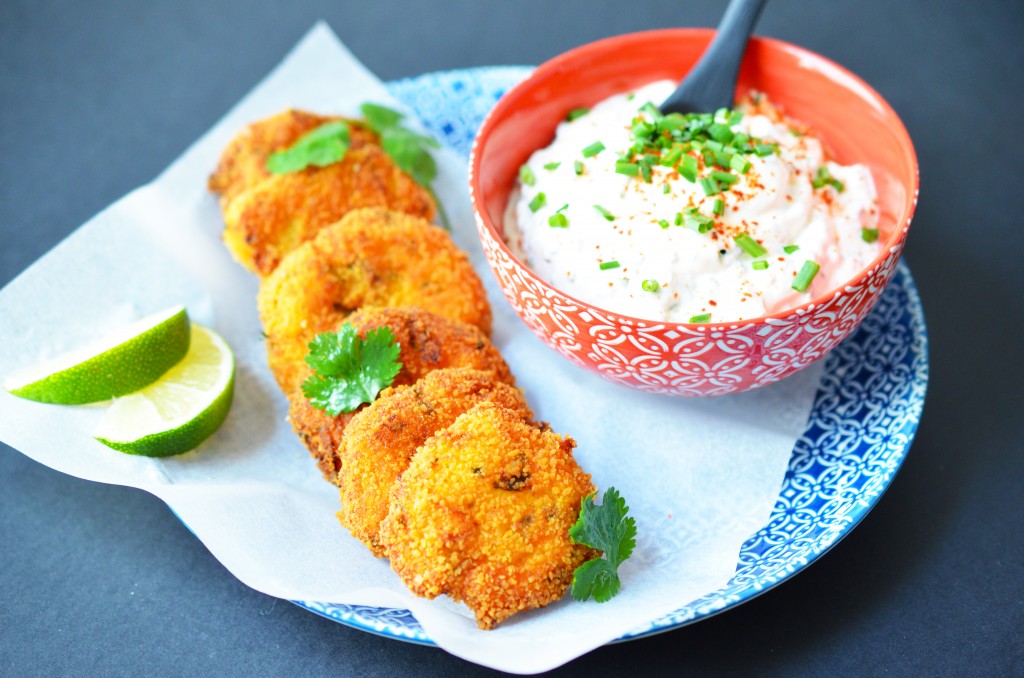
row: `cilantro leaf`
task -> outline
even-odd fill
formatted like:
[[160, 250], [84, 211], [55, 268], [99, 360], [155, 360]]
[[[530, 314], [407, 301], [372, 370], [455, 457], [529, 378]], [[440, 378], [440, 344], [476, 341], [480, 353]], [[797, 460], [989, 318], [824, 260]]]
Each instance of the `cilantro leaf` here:
[[593, 596], [597, 602], [606, 602], [616, 595], [620, 587], [620, 582], [615, 569], [608, 560], [600, 558], [588, 561], [578, 567], [574, 573], [571, 592], [574, 599], [578, 601], [584, 601]]
[[368, 102], [361, 104], [360, 110], [367, 123], [371, 128], [378, 133], [385, 129], [396, 126], [400, 120], [404, 118], [403, 114], [381, 105]]
[[575, 570], [572, 585], [572, 597], [580, 601], [587, 600], [592, 594], [597, 602], [606, 602], [616, 595], [621, 585], [617, 572], [619, 566], [631, 555], [636, 543], [636, 525], [633, 517], [627, 517], [628, 510], [625, 501], [614, 487], [609, 487], [605, 492], [600, 506], [594, 504], [594, 493], [582, 500], [578, 521], [568, 531], [573, 542], [604, 551], [604, 557], [586, 562]]
[[372, 402], [383, 389], [390, 385], [403, 366], [397, 359], [401, 349], [389, 327], [379, 327], [367, 332], [365, 339], [360, 337], [351, 323], [345, 323], [338, 332], [319, 333], [310, 343], [306, 361], [315, 372], [302, 383], [302, 391], [313, 406], [335, 417], [344, 412], [352, 412], [362, 404]]
[[266, 165], [268, 171], [273, 174], [283, 174], [297, 172], [311, 165], [319, 167], [330, 165], [343, 159], [350, 145], [350, 130], [347, 123], [339, 120], [323, 124], [300, 138], [289, 148], [272, 154], [267, 158]]
[[404, 118], [403, 114], [381, 105], [367, 102], [361, 105], [361, 111], [369, 127], [380, 136], [382, 148], [396, 165], [430, 193], [439, 211], [442, 223], [446, 229], [450, 231], [450, 224], [446, 213], [431, 185], [437, 174], [436, 162], [428, 149], [441, 147], [433, 138], [416, 133], [401, 125], [400, 121]]

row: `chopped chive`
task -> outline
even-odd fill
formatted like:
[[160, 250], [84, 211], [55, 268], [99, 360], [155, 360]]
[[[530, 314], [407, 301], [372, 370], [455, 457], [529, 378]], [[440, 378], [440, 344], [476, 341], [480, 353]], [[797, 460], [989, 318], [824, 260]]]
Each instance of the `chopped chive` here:
[[758, 156], [763, 157], [773, 154], [775, 151], [775, 147], [771, 145], [767, 144], [759, 144], [754, 146], [754, 151]]
[[747, 173], [751, 167], [751, 163], [746, 158], [739, 154], [737, 154], [732, 156], [730, 163], [730, 168], [741, 174]]
[[728, 172], [716, 171], [712, 171], [711, 175], [715, 180], [721, 184], [724, 184], [728, 187], [739, 180], [737, 176]]
[[681, 146], [677, 146], [660, 158], [659, 164], [668, 167], [673, 167], [682, 158], [683, 150]]
[[546, 205], [546, 196], [544, 192], [540, 192], [530, 201], [529, 206], [531, 212], [535, 213], [541, 208]]
[[671, 190], [670, 184], [666, 183], [663, 186], [663, 191], [662, 189], [663, 194], [669, 194]]
[[660, 219], [657, 223], [663, 229], [668, 229], [670, 225], [668, 221], [664, 219]]
[[698, 167], [697, 158], [688, 154], [683, 159], [678, 171], [681, 176], [690, 182], [693, 183], [697, 181], [697, 175]]
[[569, 221], [565, 214], [558, 212], [550, 216], [548, 220], [549, 226], [554, 227], [564, 228], [569, 225]]
[[751, 263], [754, 270], [764, 270], [769, 267], [769, 263], [764, 260], [757, 260]]
[[735, 110], [731, 111], [728, 117], [728, 123], [730, 126], [734, 126], [738, 124], [743, 118], [743, 111]]
[[574, 162], [574, 170], [576, 175], [582, 175], [584, 171], [584, 163], [578, 160]]
[[645, 121], [641, 121], [632, 126], [631, 131], [632, 138], [647, 140], [656, 130], [656, 126]]
[[570, 110], [566, 116], [566, 121], [571, 122], [589, 113], [589, 108], [581, 107]]
[[647, 102], [642, 106], [640, 107], [639, 111], [647, 114], [653, 118], [656, 122], [664, 117], [658, 108], [651, 102]]
[[606, 149], [603, 143], [599, 141], [597, 141], [582, 149], [582, 154], [585, 158], [589, 158], [598, 155], [602, 151]]
[[716, 198], [713, 202], [712, 210], [715, 215], [720, 215], [724, 214], [725, 208], [725, 202], [720, 198]]
[[657, 123], [657, 132], [663, 132], [667, 131], [670, 132], [685, 128], [688, 123], [685, 117], [676, 113], [672, 113], [661, 118]]
[[719, 123], [713, 123], [708, 129], [708, 133], [711, 137], [711, 138], [720, 143], [728, 143], [733, 139], [734, 133], [727, 124]]
[[657, 292], [660, 288], [660, 284], [655, 280], [651, 279], [647, 279], [642, 282], [641, 286], [644, 291], [651, 292]]
[[532, 186], [536, 183], [536, 178], [533, 172], [528, 165], [524, 164], [520, 167], [519, 174], [519, 178], [524, 185]]
[[820, 270], [820, 265], [812, 260], [806, 260], [793, 282], [792, 289], [801, 292], [806, 292], [814, 278]]
[[869, 243], [873, 243], [877, 241], [879, 237], [879, 229], [862, 228], [861, 233], [862, 238], [865, 242]]
[[612, 261], [603, 262], [599, 264], [599, 269], [603, 271], [603, 270], [607, 270], [614, 269], [620, 267], [620, 263], [616, 260], [610, 260]]
[[608, 221], [615, 221], [615, 216], [611, 214], [608, 210], [603, 207], [596, 204], [592, 206], [602, 217]]
[[710, 321], [711, 317], [711, 313], [705, 313], [697, 315], [691, 317], [688, 322], [696, 324], [697, 323], [706, 323]]
[[623, 160], [617, 160], [615, 166], [615, 172], [621, 174], [635, 177], [640, 175], [640, 167], [638, 164]]
[[674, 224], [677, 226], [683, 225], [684, 219], [682, 212], [677, 212], [674, 219]]
[[793, 245], [789, 245], [782, 248], [786, 254], [791, 254], [796, 251], [800, 249], [799, 246]]
[[816, 189], [829, 185], [833, 187], [838, 192], [843, 192], [844, 186], [842, 182], [832, 177], [827, 167], [823, 165], [818, 168], [815, 178], [812, 181], [812, 187]]
[[650, 162], [642, 161], [637, 164], [639, 164], [640, 172], [643, 179], [646, 183], [651, 183], [652, 177], [651, 167]]
[[549, 170], [553, 170], [557, 169], [560, 165], [562, 163], [558, 162], [551, 162], [544, 165], [543, 164], [544, 169]]
[[712, 177], [702, 177], [698, 182], [704, 193], [708, 196], [715, 195], [721, 192], [718, 182]]
[[747, 253], [756, 258], [763, 256], [767, 253], [766, 249], [747, 233], [742, 233], [734, 237], [734, 241]]
[[714, 220], [708, 217], [698, 213], [693, 213], [685, 215], [684, 220], [685, 226], [702, 234], [711, 230], [714, 224]]

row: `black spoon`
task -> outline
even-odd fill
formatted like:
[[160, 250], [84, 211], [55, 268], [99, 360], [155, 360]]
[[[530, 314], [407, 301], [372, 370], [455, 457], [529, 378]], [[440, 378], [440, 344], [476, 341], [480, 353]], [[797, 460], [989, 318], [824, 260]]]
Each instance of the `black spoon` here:
[[749, 38], [767, 0], [731, 0], [717, 29], [715, 37], [694, 67], [661, 106], [662, 113], [698, 113], [713, 112], [721, 108], [732, 108], [738, 73]]

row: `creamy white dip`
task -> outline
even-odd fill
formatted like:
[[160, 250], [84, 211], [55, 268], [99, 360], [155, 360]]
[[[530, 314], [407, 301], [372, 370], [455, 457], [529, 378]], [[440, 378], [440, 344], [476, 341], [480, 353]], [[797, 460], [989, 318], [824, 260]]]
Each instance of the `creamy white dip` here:
[[[876, 256], [881, 244], [864, 240], [862, 229], [877, 229], [878, 213], [875, 188], [869, 169], [861, 165], [845, 166], [826, 161], [820, 140], [763, 116], [747, 113], [731, 128], [765, 144], [777, 144], [777, 151], [766, 155], [746, 154], [750, 167], [746, 172], [732, 171], [738, 180], [719, 194], [708, 196], [697, 181], [692, 183], [674, 169], [653, 164], [650, 181], [616, 172], [616, 161], [634, 143], [629, 130], [638, 117], [652, 118], [638, 110], [645, 102], [663, 102], [676, 84], [663, 80], [608, 99], [575, 120], [559, 124], [553, 143], [529, 157], [526, 183], [521, 181], [511, 196], [505, 217], [506, 241], [541, 278], [570, 295], [607, 310], [644, 319], [684, 322], [710, 314], [710, 323], [752, 318], [794, 307], [849, 280]], [[694, 208], [715, 222], [706, 232], [676, 224], [680, 212]], [[821, 266], [806, 293], [793, 290], [794, 281], [807, 260]], [[739, 246], [733, 237], [745, 232], [767, 251], [756, 258]], [[830, 183], [815, 189], [813, 183], [823, 165], [843, 190]], [[599, 141], [605, 149], [586, 158], [583, 150]], [[698, 179], [716, 169], [699, 162]], [[565, 226], [552, 226], [548, 221], [559, 211], [566, 219], [554, 218]], [[725, 202], [721, 216], [713, 213], [716, 199]]]

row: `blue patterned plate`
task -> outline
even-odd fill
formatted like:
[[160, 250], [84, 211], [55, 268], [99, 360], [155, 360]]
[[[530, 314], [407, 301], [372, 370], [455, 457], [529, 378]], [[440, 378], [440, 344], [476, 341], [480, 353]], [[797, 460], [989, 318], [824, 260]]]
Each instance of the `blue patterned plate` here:
[[[831, 548], [866, 515], [892, 481], [911, 444], [921, 416], [928, 379], [927, 338], [921, 302], [908, 268], [903, 262], [875, 308], [853, 335], [827, 356], [823, 378], [805, 431], [795, 446], [778, 500], [768, 523], [742, 544], [735, 574], [726, 586], [622, 636], [619, 640], [632, 639], [682, 626], [735, 606], [754, 597], [796, 574]], [[530, 73], [526, 67], [497, 67], [429, 74], [388, 84], [392, 94], [416, 111], [430, 132], [467, 158], [475, 133], [487, 112], [506, 90]], [[341, 623], [392, 638], [429, 645], [434, 644], [408, 610], [294, 600], [299, 605]]]

